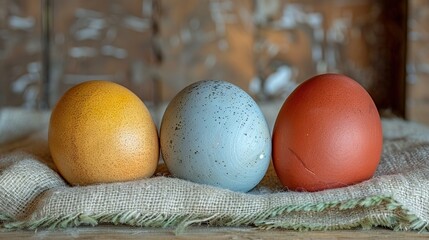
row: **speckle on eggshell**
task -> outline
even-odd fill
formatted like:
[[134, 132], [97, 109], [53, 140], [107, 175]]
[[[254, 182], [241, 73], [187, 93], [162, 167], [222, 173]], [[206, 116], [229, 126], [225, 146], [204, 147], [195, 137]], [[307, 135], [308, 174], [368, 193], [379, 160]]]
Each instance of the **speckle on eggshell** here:
[[167, 167], [174, 176], [191, 181], [225, 188], [235, 191], [247, 192], [257, 185], [266, 173], [271, 157], [271, 138], [268, 126], [262, 112], [254, 100], [244, 91], [238, 87], [228, 82], [216, 80], [208, 80], [195, 83], [185, 88], [175, 96], [168, 106], [162, 120], [160, 134], [161, 151]]

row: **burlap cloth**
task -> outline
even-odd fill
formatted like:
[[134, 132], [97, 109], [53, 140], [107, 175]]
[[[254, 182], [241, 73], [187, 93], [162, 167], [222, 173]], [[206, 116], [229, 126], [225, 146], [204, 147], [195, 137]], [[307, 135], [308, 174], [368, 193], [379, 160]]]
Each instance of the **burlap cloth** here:
[[70, 227], [84, 225], [111, 224], [123, 224], [135, 226], [164, 227], [172, 227], [179, 231], [190, 225], [203, 224], [214, 226], [253, 226], [267, 229], [274, 228], [319, 230], [320, 229], [347, 229], [357, 227], [369, 228], [375, 226], [383, 226], [397, 230], [427, 230], [429, 222], [429, 168], [428, 164], [429, 152], [429, 129], [418, 124], [399, 120], [383, 120], [384, 148], [381, 162], [374, 178], [359, 184], [343, 188], [312, 193], [289, 192], [281, 188], [274, 171], [271, 167], [263, 180], [251, 193], [238, 193], [218, 188], [193, 183], [165, 176], [165, 169], [161, 166], [156, 176], [138, 181], [80, 187], [69, 187], [57, 173], [51, 160], [47, 144], [47, 129], [49, 114], [15, 109], [1, 109], [0, 114], [0, 224], [2, 229], [24, 229]]

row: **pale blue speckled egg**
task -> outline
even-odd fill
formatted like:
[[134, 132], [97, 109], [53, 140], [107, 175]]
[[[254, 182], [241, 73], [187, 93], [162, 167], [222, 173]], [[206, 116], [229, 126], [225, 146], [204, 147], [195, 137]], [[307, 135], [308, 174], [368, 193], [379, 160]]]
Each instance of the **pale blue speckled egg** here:
[[246, 192], [252, 189], [261, 181], [267, 170], [271, 157], [271, 140], [269, 128], [262, 112], [254, 100], [244, 91], [238, 87], [226, 81], [208, 80], [194, 83], [177, 94], [169, 104], [163, 116], [160, 129], [160, 142], [162, 155], [167, 166], [172, 175], [176, 177], [198, 183], [221, 187], [235, 191]]

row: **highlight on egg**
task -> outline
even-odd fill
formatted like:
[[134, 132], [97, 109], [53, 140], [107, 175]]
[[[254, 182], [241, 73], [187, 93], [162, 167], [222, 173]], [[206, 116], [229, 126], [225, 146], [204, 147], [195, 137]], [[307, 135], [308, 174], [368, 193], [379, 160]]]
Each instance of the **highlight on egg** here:
[[271, 157], [271, 137], [268, 125], [261, 110], [253, 99], [243, 90], [228, 82], [216, 80], [206, 80], [189, 85], [177, 94], [169, 104], [163, 116], [160, 128], [160, 138], [161, 152], [167, 167], [173, 176], [190, 181], [229, 189], [234, 191], [247, 192], [256, 186], [263, 178], [267, 170]]
[[277, 175], [284, 186], [290, 190], [309, 191], [318, 191], [326, 189], [342, 187], [361, 182], [371, 178], [375, 172], [381, 158], [382, 146], [382, 128], [379, 113], [372, 99], [365, 89], [351, 78], [340, 74], [323, 74], [311, 78], [297, 87], [285, 101], [278, 114], [273, 131], [273, 162]]

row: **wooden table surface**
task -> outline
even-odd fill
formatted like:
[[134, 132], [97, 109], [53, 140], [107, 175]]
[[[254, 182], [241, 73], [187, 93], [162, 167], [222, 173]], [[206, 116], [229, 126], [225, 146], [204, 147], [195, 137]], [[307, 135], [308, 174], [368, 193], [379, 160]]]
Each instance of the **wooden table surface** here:
[[0, 233], [0, 239], [101, 239], [200, 239], [281, 239], [374, 239], [429, 239], [429, 232], [424, 232], [420, 233], [416, 232], [397, 232], [385, 229], [361, 230], [333, 231], [309, 231], [303, 232], [295, 231], [273, 230], [268, 231], [249, 228], [230, 228], [196, 227], [188, 228], [186, 232], [179, 235], [175, 235], [173, 230], [164, 229], [162, 230], [157, 229], [137, 228], [122, 226], [99, 226], [95, 227], [88, 227], [74, 228], [63, 230], [16, 231]]

